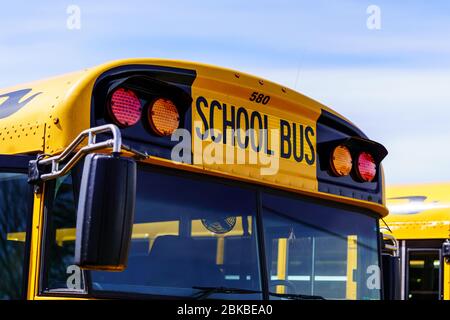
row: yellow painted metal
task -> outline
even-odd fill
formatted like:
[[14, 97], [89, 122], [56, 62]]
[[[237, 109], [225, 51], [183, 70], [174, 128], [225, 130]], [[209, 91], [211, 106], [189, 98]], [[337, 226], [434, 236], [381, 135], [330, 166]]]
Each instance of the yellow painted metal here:
[[347, 238], [347, 270], [346, 293], [346, 299], [351, 300], [356, 300], [357, 296], [357, 283], [354, 281], [353, 276], [354, 272], [357, 268], [357, 261], [358, 257], [357, 253], [358, 247], [358, 240], [356, 235], [349, 235]]
[[443, 265], [443, 299], [446, 300], [450, 300], [450, 262], [446, 261], [445, 261]]
[[216, 259], [216, 264], [219, 265], [223, 265], [224, 261], [225, 238], [222, 236], [217, 238], [217, 242]]
[[392, 186], [388, 186], [386, 190], [387, 194], [387, 203], [390, 210], [390, 214], [385, 220], [388, 224], [394, 235], [397, 239], [445, 239], [450, 238], [450, 183], [437, 183], [433, 184], [402, 185]]
[[28, 287], [27, 298], [31, 300], [38, 296], [38, 285], [40, 270], [40, 252], [41, 248], [40, 244], [42, 239], [42, 232], [43, 210], [43, 194], [38, 193], [34, 194], [33, 211], [31, 234], [30, 256], [29, 267], [29, 278]]
[[[288, 239], [286, 238], [281, 238], [279, 239], [278, 240], [278, 246], [277, 267], [277, 280], [286, 280], [287, 278], [287, 269], [288, 247]], [[279, 293], [285, 293], [285, 286], [281, 285], [277, 285], [276, 288], [276, 292]]]
[[[71, 102], [78, 97], [77, 90], [78, 92], [77, 82], [85, 72], [76, 72], [65, 75], [8, 88], [0, 89], [0, 95], [27, 89], [32, 89], [28, 93], [19, 100], [19, 104], [25, 102], [32, 97], [23, 107], [7, 117], [0, 119], [0, 154], [10, 154], [40, 152], [44, 152], [52, 153], [56, 151], [50, 147], [46, 148], [43, 141], [46, 137], [58, 140], [64, 140], [64, 136], [68, 135], [79, 128], [88, 126], [89, 115], [83, 113], [75, 109]], [[59, 122], [55, 124], [55, 119]]]
[[[215, 170], [233, 175], [252, 178], [263, 182], [274, 183], [280, 186], [317, 192], [318, 186], [316, 175], [316, 161], [311, 165], [306, 164], [306, 158], [311, 159], [313, 156], [305, 141], [303, 161], [297, 163], [292, 157], [288, 159], [281, 158], [279, 154], [280, 144], [279, 131], [281, 119], [286, 120], [291, 124], [295, 123], [299, 132], [298, 125], [313, 128], [314, 135], [311, 135], [312, 144], [316, 147], [316, 123], [321, 111], [319, 105], [301, 96], [294, 95], [290, 96], [282, 91], [278, 85], [264, 82], [264, 85], [260, 85], [256, 78], [242, 75], [237, 80], [233, 74], [226, 74], [226, 77], [216, 75], [217, 79], [213, 79], [214, 75], [198, 73], [197, 77], [192, 88], [192, 93], [194, 101], [199, 97], [203, 97], [211, 104], [213, 100], [225, 104], [228, 108], [226, 117], [219, 108], [214, 108], [214, 129], [224, 135], [223, 118], [230, 119], [232, 115], [230, 110], [231, 106], [244, 107], [249, 115], [256, 110], [262, 117], [268, 116], [268, 147], [276, 153], [275, 157], [279, 159], [277, 174], [263, 174], [262, 168], [268, 169], [270, 165], [263, 165], [264, 162], [268, 163], [270, 159], [263, 151], [255, 152], [250, 147], [245, 150], [231, 144], [232, 138], [228, 137], [228, 145], [214, 143], [210, 138], [202, 142], [194, 133], [193, 140], [194, 163], [206, 170]], [[265, 105], [249, 102], [250, 93], [257, 90], [271, 96], [270, 104]], [[204, 129], [197, 108], [193, 108], [193, 128], [203, 133]], [[300, 133], [297, 131], [296, 150], [300, 150]], [[239, 158], [244, 165], [235, 165]], [[260, 130], [256, 130], [256, 135], [263, 135]], [[230, 164], [226, 164], [228, 155], [230, 160]], [[271, 136], [278, 133], [277, 138]], [[207, 157], [210, 153], [214, 157]], [[209, 163], [214, 161], [219, 163]]]

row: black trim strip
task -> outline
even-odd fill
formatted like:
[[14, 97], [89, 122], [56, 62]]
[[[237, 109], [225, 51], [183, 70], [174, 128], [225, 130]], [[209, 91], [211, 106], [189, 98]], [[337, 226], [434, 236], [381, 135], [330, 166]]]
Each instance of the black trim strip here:
[[257, 220], [256, 222], [257, 230], [257, 238], [259, 258], [260, 267], [261, 287], [263, 294], [263, 300], [269, 300], [269, 277], [270, 277], [267, 266], [267, 260], [266, 253], [265, 249], [266, 249], [264, 232], [263, 219], [262, 215], [263, 209], [261, 193], [261, 189], [256, 192], [257, 210], [256, 216]]
[[364, 132], [354, 125], [343, 119], [326, 110], [322, 109], [321, 111], [321, 115], [319, 118], [318, 122], [330, 127], [333, 127], [337, 130], [349, 136], [356, 136], [368, 139]]

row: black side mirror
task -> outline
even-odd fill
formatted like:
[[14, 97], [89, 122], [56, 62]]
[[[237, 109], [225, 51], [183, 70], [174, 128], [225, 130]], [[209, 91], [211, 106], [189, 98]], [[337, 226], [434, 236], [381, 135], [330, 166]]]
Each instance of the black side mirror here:
[[84, 269], [114, 271], [123, 271], [126, 267], [133, 226], [136, 194], [136, 162], [131, 159], [117, 156], [100, 154], [88, 154], [85, 159], [81, 184], [77, 216], [75, 251], [75, 264]]

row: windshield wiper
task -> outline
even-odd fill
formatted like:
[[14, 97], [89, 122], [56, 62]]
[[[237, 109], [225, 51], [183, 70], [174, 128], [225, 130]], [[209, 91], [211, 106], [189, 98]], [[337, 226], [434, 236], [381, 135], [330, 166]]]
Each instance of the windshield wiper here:
[[253, 290], [237, 288], [217, 287], [206, 287], [196, 286], [191, 288], [195, 289], [200, 290], [200, 294], [196, 295], [197, 293], [192, 297], [199, 300], [204, 299], [211, 295], [216, 293], [231, 294], [251, 294], [262, 293], [262, 291]]
[[277, 293], [269, 292], [269, 295], [273, 296], [278, 297], [284, 298], [292, 300], [326, 300], [324, 297], [316, 295], [295, 294], [289, 294]]
[[[200, 295], [197, 293], [192, 297], [199, 300], [204, 299], [211, 295], [216, 293], [229, 294], [262, 294], [262, 291], [253, 290], [247, 289], [236, 288], [218, 287], [208, 287], [194, 286], [193, 289], [199, 290]], [[294, 294], [286, 294], [269, 292], [269, 295], [288, 299], [293, 300], [326, 300], [324, 297], [316, 295]]]

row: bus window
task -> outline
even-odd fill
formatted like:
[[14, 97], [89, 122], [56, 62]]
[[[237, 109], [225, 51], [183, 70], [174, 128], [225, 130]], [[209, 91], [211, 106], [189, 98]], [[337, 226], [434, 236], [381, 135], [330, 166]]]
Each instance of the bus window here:
[[79, 185], [82, 165], [79, 165], [67, 175], [56, 180], [52, 187], [50, 187], [47, 196], [51, 197], [52, 201], [47, 201], [47, 214], [46, 218], [47, 224], [46, 233], [45, 258], [44, 289], [50, 291], [68, 290], [79, 291], [84, 291], [84, 284], [81, 270], [74, 265], [75, 232], [76, 220], [76, 206], [78, 198], [77, 186]]
[[[87, 273], [85, 278], [81, 272], [79, 281], [75, 280], [76, 270], [73, 264], [76, 217], [76, 187], [79, 183], [79, 168], [56, 185], [54, 203], [49, 209], [47, 249], [49, 256], [47, 263], [45, 286], [48, 291], [84, 290], [83, 279], [91, 279], [90, 285], [94, 293], [100, 295], [110, 293], [129, 295], [133, 294], [163, 296], [195, 296], [203, 292], [195, 287], [229, 287], [261, 291], [261, 285], [255, 228], [256, 222], [256, 192], [252, 190], [182, 174], [171, 174], [170, 171], [140, 166], [138, 170], [137, 193], [135, 217], [127, 269], [122, 272], [108, 272], [94, 271]], [[240, 299], [261, 299], [261, 294], [224, 294], [221, 298]]]
[[[257, 246], [255, 229], [256, 195], [255, 191], [182, 174], [171, 174], [165, 170], [152, 169], [141, 167], [138, 175], [137, 198], [132, 246], [127, 269], [121, 273], [99, 272], [91, 272], [94, 289], [98, 292], [122, 292], [159, 295], [184, 296], [195, 296], [199, 291], [194, 287], [228, 287], [255, 290], [261, 290], [257, 254]], [[261, 295], [228, 295], [224, 298], [257, 298]], [[137, 232], [140, 225], [147, 225], [148, 232]]]
[[436, 300], [440, 299], [440, 250], [422, 250], [424, 251], [408, 249], [408, 299], [415, 300]]
[[25, 256], [26, 227], [28, 216], [28, 204], [24, 197], [29, 193], [29, 187], [26, 174], [1, 172], [0, 175], [0, 299], [19, 299], [23, 297], [24, 266]]
[[312, 202], [288, 197], [269, 194], [263, 194], [263, 220], [269, 275], [269, 289], [275, 293], [297, 294], [321, 296], [327, 299], [380, 299], [380, 288], [377, 225], [376, 219], [369, 215], [348, 210], [316, 204]]

